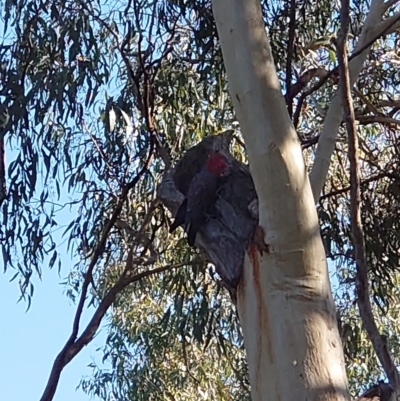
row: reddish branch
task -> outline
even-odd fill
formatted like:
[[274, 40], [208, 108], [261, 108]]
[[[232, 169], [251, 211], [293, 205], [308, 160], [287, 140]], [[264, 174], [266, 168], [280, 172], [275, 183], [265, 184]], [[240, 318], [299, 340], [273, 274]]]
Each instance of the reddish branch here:
[[338, 53], [340, 84], [342, 95], [342, 101], [345, 117], [346, 126], [348, 133], [348, 155], [350, 167], [350, 213], [352, 233], [357, 272], [356, 275], [356, 284], [357, 302], [364, 327], [371, 341], [375, 351], [386, 374], [390, 383], [399, 395], [400, 383], [397, 369], [387, 347], [386, 339], [380, 334], [374, 319], [369, 293], [369, 286], [367, 273], [368, 269], [366, 257], [363, 229], [361, 219], [361, 179], [358, 154], [358, 138], [356, 133], [355, 118], [351, 94], [348, 61], [347, 39], [349, 28], [349, 0], [341, 0], [342, 5], [340, 17], [341, 27], [338, 42]]

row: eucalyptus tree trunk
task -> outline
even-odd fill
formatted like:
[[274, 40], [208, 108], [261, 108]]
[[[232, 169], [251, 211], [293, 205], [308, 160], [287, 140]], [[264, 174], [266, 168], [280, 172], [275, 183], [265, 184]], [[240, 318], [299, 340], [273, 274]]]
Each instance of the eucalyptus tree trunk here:
[[213, 7], [227, 73], [231, 96], [246, 144], [251, 172], [259, 200], [259, 224], [265, 243], [262, 248], [251, 246], [246, 256], [242, 280], [237, 288], [237, 304], [245, 341], [253, 400], [289, 401], [298, 400], [348, 400], [349, 396], [342, 348], [335, 317], [335, 308], [331, 291], [325, 254], [320, 234], [316, 208], [299, 141], [286, 109], [262, 18], [259, 0], [213, 0]]

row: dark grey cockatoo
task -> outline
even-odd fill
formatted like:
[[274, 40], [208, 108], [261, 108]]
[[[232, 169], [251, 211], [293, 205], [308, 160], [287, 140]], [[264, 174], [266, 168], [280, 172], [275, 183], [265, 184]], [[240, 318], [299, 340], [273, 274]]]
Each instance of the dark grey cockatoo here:
[[179, 226], [184, 226], [188, 236], [188, 244], [193, 247], [197, 233], [205, 221], [206, 215], [210, 208], [216, 200], [219, 179], [229, 173], [229, 166], [226, 158], [221, 153], [215, 152], [210, 155], [204, 167], [192, 179], [190, 183], [187, 195], [178, 210], [173, 223], [170, 228], [170, 234]]

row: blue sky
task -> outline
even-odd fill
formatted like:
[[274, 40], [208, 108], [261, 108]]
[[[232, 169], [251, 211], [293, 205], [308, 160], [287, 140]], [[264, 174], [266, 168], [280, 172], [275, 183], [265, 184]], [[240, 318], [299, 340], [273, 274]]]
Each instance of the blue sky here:
[[[58, 224], [53, 235], [58, 251], [61, 255], [62, 267], [59, 274], [57, 266], [50, 270], [44, 262], [42, 266], [42, 280], [35, 274], [31, 275], [34, 286], [34, 292], [30, 309], [27, 311], [27, 303], [23, 301], [19, 302], [20, 293], [18, 281], [8, 282], [16, 271], [11, 269], [0, 275], [0, 303], [3, 307], [0, 311], [1, 328], [0, 333], [0, 386], [3, 400], [22, 401], [39, 400], [45, 387], [54, 360], [70, 334], [76, 306], [65, 294], [66, 287], [62, 283], [76, 261], [67, 250], [65, 238], [62, 233], [67, 225], [76, 217], [77, 209], [64, 208], [55, 218]], [[91, 369], [87, 366], [94, 361], [101, 366], [102, 353], [95, 350], [105, 345], [106, 330], [100, 331], [89, 345], [82, 350], [63, 370], [55, 396], [53, 401], [76, 401], [99, 400], [85, 395], [77, 386], [83, 376], [91, 376]], [[6, 168], [18, 156], [18, 148], [11, 149], [9, 146], [6, 152]], [[61, 189], [61, 196], [57, 203], [63, 204], [74, 197], [64, 185]], [[80, 333], [89, 320], [94, 310], [84, 308], [80, 328]], [[42, 177], [38, 177], [38, 193], [40, 193], [44, 185]]]
[[[38, 400], [43, 392], [54, 359], [66, 340], [71, 330], [75, 306], [63, 293], [62, 279], [56, 270], [48, 270], [43, 271], [43, 281], [35, 281], [35, 292], [30, 309], [26, 313], [26, 304], [22, 301], [18, 303], [19, 295], [19, 289], [16, 281], [9, 284], [8, 280], [12, 277], [13, 271], [0, 276], [0, 302], [2, 306], [0, 313], [1, 328], [0, 333], [0, 359], [1, 363], [0, 386], [3, 400], [21, 401]], [[54, 401], [85, 401], [92, 399], [80, 390], [76, 390], [82, 376], [87, 376], [91, 374], [91, 369], [87, 367], [94, 359], [97, 363], [101, 362], [102, 353], [94, 351], [104, 344], [106, 335], [104, 330], [63, 370]], [[91, 309], [85, 311], [83, 322], [87, 322]]]
[[[0, 302], [2, 306], [0, 313], [1, 328], [0, 333], [0, 379], [1, 399], [17, 401], [39, 400], [43, 392], [55, 358], [64, 345], [71, 331], [76, 306], [64, 293], [65, 287], [61, 284], [76, 261], [67, 253], [65, 239], [60, 236], [66, 227], [76, 216], [77, 210], [65, 209], [55, 217], [58, 224], [57, 232], [53, 233], [62, 262], [62, 269], [59, 275], [56, 267], [51, 271], [44, 263], [42, 267], [42, 280], [33, 274], [34, 292], [30, 309], [27, 312], [27, 305], [24, 301], [18, 302], [20, 294], [17, 278], [14, 282], [9, 282], [16, 270], [9, 270], [3, 275], [3, 265], [0, 263]], [[53, 401], [77, 401], [98, 400], [90, 397], [77, 388], [82, 377], [91, 375], [91, 369], [87, 366], [94, 361], [101, 366], [102, 353], [95, 350], [105, 345], [106, 329], [100, 331], [90, 344], [81, 351], [63, 370], [55, 396]], [[0, 39], [6, 43], [12, 39], [12, 30], [4, 34], [4, 23], [0, 17]], [[8, 146], [6, 150], [6, 169], [18, 153], [18, 146], [11, 150]], [[72, 196], [64, 185], [61, 189], [61, 200], [56, 200], [60, 205], [70, 200]], [[84, 310], [80, 327], [83, 328], [89, 320], [93, 312], [93, 308]], [[38, 176], [38, 186], [36, 194], [40, 194], [44, 183]], [[115, 89], [115, 83], [110, 79], [110, 93]]]
[[[72, 323], [76, 307], [64, 293], [64, 287], [61, 283], [69, 272], [69, 267], [73, 266], [74, 262], [69, 254], [60, 249], [63, 269], [59, 275], [56, 267], [51, 271], [44, 265], [42, 280], [34, 279], [35, 291], [30, 309], [26, 311], [27, 304], [22, 301], [18, 303], [20, 293], [17, 280], [10, 283], [9, 279], [15, 274], [12, 270], [0, 275], [0, 302], [2, 306], [0, 313], [1, 328], [0, 333], [0, 380], [1, 396], [2, 400], [19, 401], [39, 400], [47, 382], [51, 367], [56, 356], [63, 346], [71, 331]], [[91, 368], [87, 367], [94, 360], [101, 365], [102, 353], [95, 350], [105, 344], [106, 330], [103, 329], [91, 343], [78, 354], [62, 372], [54, 401], [78, 401], [99, 400], [86, 395], [80, 390], [76, 389], [82, 377], [91, 375]], [[56, 221], [61, 225], [68, 225], [74, 215], [67, 213]], [[89, 320], [93, 309], [85, 310], [81, 327]], [[7, 161], [11, 161], [13, 153], [7, 150]], [[64, 189], [63, 194], [67, 201], [68, 195]], [[4, 29], [0, 19], [0, 32]]]
[[[2, 306], [0, 313], [1, 328], [0, 333], [0, 378], [1, 398], [5, 400], [20, 401], [39, 400], [44, 390], [53, 363], [55, 358], [64, 345], [71, 331], [76, 306], [64, 293], [65, 287], [61, 284], [76, 261], [66, 252], [64, 240], [60, 240], [62, 229], [54, 235], [62, 260], [62, 269], [59, 275], [56, 267], [52, 270], [48, 269], [46, 265], [42, 266], [43, 275], [41, 280], [33, 276], [34, 292], [30, 309], [27, 312], [27, 305], [24, 301], [18, 302], [20, 294], [18, 283], [18, 278], [12, 282], [8, 282], [15, 273], [14, 269], [2, 274], [4, 265], [0, 264], [0, 302]], [[91, 368], [87, 367], [94, 360], [100, 366], [102, 354], [95, 350], [104, 345], [106, 336], [105, 330], [99, 332], [94, 340], [77, 355], [63, 370], [55, 396], [53, 401], [77, 401], [98, 400], [85, 395], [82, 390], [77, 390], [78, 385], [83, 376], [91, 376]], [[59, 225], [65, 228], [76, 215], [65, 210], [57, 216], [56, 220]], [[6, 160], [7, 166], [16, 157], [18, 149], [12, 150], [8, 148], [6, 152]], [[85, 309], [82, 318], [81, 329], [89, 320], [94, 309]], [[64, 186], [59, 204], [71, 199], [68, 192]], [[4, 25], [0, 18], [0, 34], [1, 40], [8, 41], [3, 35]], [[39, 185], [36, 193], [40, 193], [43, 186]]]

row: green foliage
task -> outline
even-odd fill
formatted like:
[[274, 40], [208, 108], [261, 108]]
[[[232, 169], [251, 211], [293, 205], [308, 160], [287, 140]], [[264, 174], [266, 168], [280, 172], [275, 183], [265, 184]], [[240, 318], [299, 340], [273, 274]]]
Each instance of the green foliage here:
[[[36, 277], [46, 276], [46, 269], [56, 267], [64, 275], [68, 296], [78, 298], [89, 262], [95, 260], [90, 302], [96, 306], [122, 275], [129, 250], [144, 261], [136, 266], [135, 275], [160, 266], [172, 266], [160, 274], [147, 277], [124, 289], [107, 316], [109, 335], [102, 351], [109, 366], [93, 366], [93, 377], [82, 381], [82, 389], [103, 399], [155, 400], [176, 399], [249, 400], [249, 387], [241, 334], [236, 313], [228, 297], [202, 255], [188, 248], [181, 231], [168, 235], [168, 214], [156, 201], [156, 188], [170, 159], [177, 160], [185, 150], [204, 137], [236, 124], [231, 104], [210, 1], [176, 0], [134, 0], [129, 2], [8, 0], [0, 3], [4, 13], [4, 33], [0, 48], [0, 102], [7, 107], [11, 118], [0, 139], [5, 138], [7, 159], [6, 180], [7, 197], [1, 204], [0, 243], [5, 271], [20, 282], [21, 294], [30, 304]], [[400, 75], [391, 53], [399, 38], [391, 34], [377, 42], [357, 83], [354, 95], [362, 155], [363, 213], [374, 312], [380, 329], [388, 336], [392, 355], [399, 355], [399, 330], [396, 324], [399, 312], [399, 210], [400, 191], [397, 107], [393, 101]], [[300, 90], [288, 92], [313, 67], [320, 70], [302, 85], [308, 89], [336, 64], [334, 40], [338, 27], [338, 5], [329, 1], [297, 1], [294, 13], [296, 23], [293, 47], [290, 42], [290, 2], [261, 2], [282, 87], [294, 100], [288, 107], [298, 114], [297, 128], [304, 143], [317, 137], [338, 82], [331, 78], [299, 107]], [[325, 192], [319, 204], [321, 230], [334, 275], [335, 295], [342, 317], [344, 347], [351, 386], [354, 395], [383, 376], [354, 306], [354, 259], [350, 240], [347, 147], [344, 132], [340, 132]], [[360, 1], [352, 4], [351, 16], [353, 48], [368, 10], [368, 2]], [[304, 152], [310, 166], [313, 160], [315, 145]], [[240, 146], [232, 150], [238, 158], [246, 159]], [[115, 222], [109, 231], [105, 230], [115, 213]], [[70, 253], [74, 265], [65, 259], [65, 251]]]
[[[186, 400], [192, 399], [196, 395], [208, 399], [224, 400], [249, 399], [249, 387], [244, 360], [243, 343], [234, 310], [229, 300], [215, 285], [207, 272], [201, 266], [190, 267], [142, 282], [138, 288], [133, 288], [125, 292], [116, 305], [109, 323], [110, 331], [104, 351], [104, 357], [110, 364], [109, 370], [94, 366], [94, 380], [83, 381], [82, 386], [84, 390], [105, 398], [108, 388], [117, 399], [152, 400], [161, 400], [166, 396]], [[160, 279], [164, 283], [160, 289]]]

